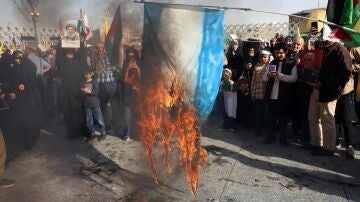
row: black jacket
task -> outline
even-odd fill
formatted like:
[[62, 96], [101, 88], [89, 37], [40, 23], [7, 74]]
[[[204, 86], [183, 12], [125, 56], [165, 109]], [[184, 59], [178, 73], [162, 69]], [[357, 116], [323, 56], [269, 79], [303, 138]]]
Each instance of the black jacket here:
[[[282, 81], [279, 81], [279, 86], [278, 101], [281, 103], [286, 104], [290, 104], [294, 102], [295, 101], [295, 97], [296, 87], [295, 83], [290, 83]], [[291, 75], [292, 70], [296, 63], [292, 60], [285, 59], [287, 60], [284, 60], [282, 66], [281, 73], [285, 75]], [[270, 100], [271, 94], [275, 80], [276, 79], [269, 78], [269, 79], [266, 86], [265, 95], [265, 100]], [[276, 65], [276, 70], [278, 70], [279, 66], [279, 60], [275, 60], [270, 63], [272, 65]]]
[[351, 74], [351, 60], [349, 52], [339, 43], [335, 43], [323, 49], [323, 57], [322, 64], [319, 77], [320, 85], [319, 102], [329, 102], [333, 101], [337, 99], [341, 96], [341, 91], [349, 79]]

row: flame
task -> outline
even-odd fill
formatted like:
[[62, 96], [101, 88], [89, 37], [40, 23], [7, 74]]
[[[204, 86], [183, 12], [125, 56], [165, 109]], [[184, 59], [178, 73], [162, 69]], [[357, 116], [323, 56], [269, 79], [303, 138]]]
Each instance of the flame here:
[[[143, 143], [148, 158], [154, 181], [158, 184], [156, 168], [156, 161], [153, 156], [154, 146], [160, 145], [163, 152], [163, 162], [166, 166], [170, 174], [172, 167], [169, 157], [173, 148], [177, 148], [179, 152], [179, 159], [185, 170], [185, 176], [190, 190], [194, 196], [197, 191], [198, 185], [198, 178], [202, 163], [207, 162], [208, 158], [206, 151], [200, 147], [200, 130], [197, 124], [196, 115], [196, 109], [190, 102], [186, 102], [188, 95], [187, 91], [180, 81], [180, 77], [172, 67], [165, 77], [164, 73], [160, 72], [159, 68], [153, 68], [151, 72], [156, 79], [145, 78], [142, 82], [138, 105], [139, 121], [138, 119], [140, 137]], [[175, 136], [177, 140], [175, 144], [170, 142]], [[170, 86], [166, 85], [166, 80], [171, 82]]]

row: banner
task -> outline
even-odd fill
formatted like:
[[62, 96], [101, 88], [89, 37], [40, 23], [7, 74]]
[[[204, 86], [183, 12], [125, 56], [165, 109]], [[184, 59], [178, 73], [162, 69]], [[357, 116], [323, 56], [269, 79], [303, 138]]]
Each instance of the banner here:
[[223, 68], [224, 54], [223, 50], [224, 46], [224, 11], [201, 8], [179, 6], [161, 5], [154, 3], [145, 3], [144, 8], [143, 56], [142, 78], [146, 79], [158, 76], [152, 72], [155, 70], [161, 72], [165, 82], [170, 90], [174, 71], [177, 78], [182, 84], [186, 86], [189, 92], [188, 100], [195, 106], [198, 120], [200, 124], [205, 120], [212, 109], [219, 87]]

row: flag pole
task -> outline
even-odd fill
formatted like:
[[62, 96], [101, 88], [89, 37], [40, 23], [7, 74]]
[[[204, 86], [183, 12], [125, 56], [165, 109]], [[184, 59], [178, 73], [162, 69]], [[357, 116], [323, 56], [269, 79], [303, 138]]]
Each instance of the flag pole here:
[[308, 20], [322, 23], [340, 28], [351, 31], [360, 33], [360, 32], [357, 31], [347, 27], [342, 26], [332, 22], [326, 20], [322, 20], [303, 16], [292, 14], [287, 14], [278, 12], [262, 10], [258, 10], [249, 8], [229, 7], [221, 6], [216, 6], [197, 4], [199, 5], [191, 4], [185, 4], [169, 3], [157, 2], [153, 2], [141, 0], [135, 0], [134, 3], [148, 3], [162, 5], [181, 6], [185, 6], [202, 8], [206, 8], [222, 10], [237, 10], [253, 12], [264, 13], [278, 15], [292, 17], [294, 17]]

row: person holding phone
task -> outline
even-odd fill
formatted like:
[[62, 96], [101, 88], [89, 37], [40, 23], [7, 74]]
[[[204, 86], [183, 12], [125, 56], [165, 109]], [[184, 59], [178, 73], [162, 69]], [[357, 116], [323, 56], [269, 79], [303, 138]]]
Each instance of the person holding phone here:
[[264, 144], [270, 144], [276, 140], [276, 130], [279, 129], [280, 131], [280, 143], [283, 145], [289, 145], [286, 135], [287, 127], [287, 121], [291, 116], [292, 107], [295, 100], [295, 85], [294, 85], [297, 80], [297, 71], [296, 62], [292, 60], [288, 60], [286, 57], [287, 49], [286, 44], [281, 43], [274, 46], [275, 56], [275, 60], [271, 62], [268, 69], [264, 75], [263, 80], [267, 82], [265, 92], [266, 107], [267, 121], [267, 137], [264, 142]]
[[136, 106], [134, 104], [136, 101], [137, 97], [140, 92], [140, 77], [141, 73], [139, 59], [140, 59], [134, 47], [131, 47], [126, 50], [126, 59], [124, 63], [124, 69], [122, 77], [122, 98], [124, 109], [124, 123], [123, 127], [122, 140], [129, 141], [131, 137], [132, 121], [132, 116], [135, 112], [134, 110]]

